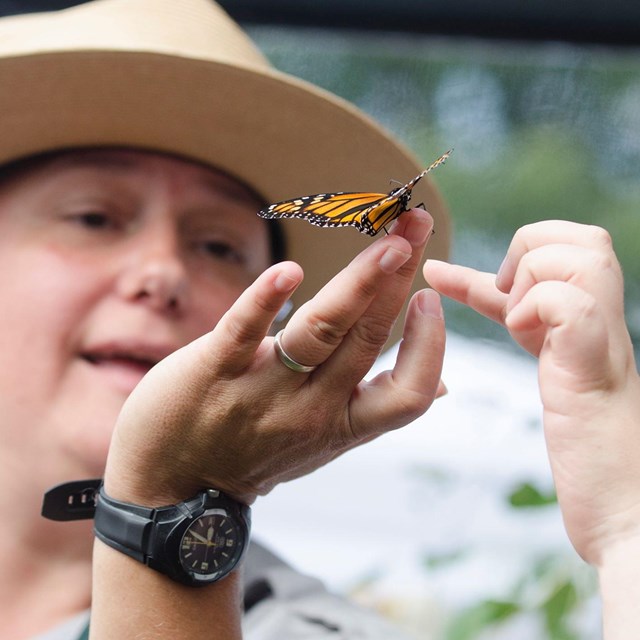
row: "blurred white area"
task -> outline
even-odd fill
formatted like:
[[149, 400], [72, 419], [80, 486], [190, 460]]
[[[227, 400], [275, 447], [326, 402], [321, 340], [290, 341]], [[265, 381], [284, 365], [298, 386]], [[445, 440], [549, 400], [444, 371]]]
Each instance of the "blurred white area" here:
[[[307, 477], [282, 485], [255, 504], [253, 512], [254, 535], [299, 569], [321, 578], [333, 591], [354, 593], [421, 631], [437, 630], [446, 611], [490, 597], [503, 599], [534, 560], [544, 554], [566, 555], [568, 563], [580, 564], [564, 532], [559, 510], [555, 506], [528, 510], [510, 508], [505, 497], [522, 482], [531, 482], [546, 492], [553, 488], [543, 437], [535, 360], [499, 347], [449, 334], [443, 376], [450, 393], [435, 402], [427, 414], [410, 426], [384, 436], [344, 456]], [[461, 553], [462, 558], [439, 569], [426, 568], [425, 557]], [[540, 628], [530, 623], [528, 636], [519, 627], [524, 624], [520, 619], [509, 637], [540, 639]], [[371, 374], [393, 367], [394, 350], [380, 359]], [[592, 614], [584, 618], [592, 629], [599, 627]]]

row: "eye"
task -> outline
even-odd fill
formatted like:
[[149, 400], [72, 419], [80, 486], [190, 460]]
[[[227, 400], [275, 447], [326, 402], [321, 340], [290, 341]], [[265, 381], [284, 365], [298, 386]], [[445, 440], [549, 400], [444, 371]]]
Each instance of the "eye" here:
[[203, 251], [208, 255], [214, 258], [235, 264], [241, 264], [245, 262], [244, 256], [242, 254], [232, 243], [222, 240], [210, 240], [203, 243]]
[[105, 212], [95, 211], [88, 211], [70, 216], [71, 220], [86, 228], [99, 230], [102, 229], [113, 229], [117, 227], [117, 221], [114, 216], [111, 216]]

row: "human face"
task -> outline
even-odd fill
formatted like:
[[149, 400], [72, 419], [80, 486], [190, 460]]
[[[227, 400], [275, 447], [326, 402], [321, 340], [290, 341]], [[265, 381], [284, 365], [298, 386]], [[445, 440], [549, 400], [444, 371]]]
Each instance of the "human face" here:
[[29, 455], [35, 464], [49, 468], [47, 473], [64, 479], [80, 473], [101, 475], [112, 428], [123, 402], [150, 367], [165, 356], [211, 329], [243, 290], [269, 263], [268, 231], [263, 221], [255, 215], [260, 203], [241, 184], [214, 170], [169, 156], [125, 150], [92, 150], [65, 153], [14, 177], [0, 187], [0, 295], [3, 305], [0, 339], [0, 408], [3, 424], [0, 456], [21, 450], [21, 465]]

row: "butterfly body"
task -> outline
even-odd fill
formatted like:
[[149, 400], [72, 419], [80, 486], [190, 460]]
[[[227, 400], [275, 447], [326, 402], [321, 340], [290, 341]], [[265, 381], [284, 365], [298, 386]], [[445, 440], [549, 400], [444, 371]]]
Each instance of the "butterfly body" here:
[[443, 163], [449, 156], [450, 150], [433, 163], [426, 169], [406, 184], [391, 191], [387, 194], [371, 192], [345, 192], [325, 193], [303, 196], [269, 205], [258, 213], [261, 217], [270, 219], [289, 218], [300, 218], [320, 227], [333, 227], [352, 226], [361, 232], [373, 236], [379, 232], [408, 209], [412, 191], [417, 182], [433, 169]]

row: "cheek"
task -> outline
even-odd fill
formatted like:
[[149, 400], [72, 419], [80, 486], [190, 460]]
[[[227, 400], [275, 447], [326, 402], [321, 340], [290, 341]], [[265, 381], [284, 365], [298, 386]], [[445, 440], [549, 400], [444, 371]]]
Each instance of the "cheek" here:
[[[27, 429], [29, 447], [23, 454], [25, 466], [33, 458], [47, 451], [47, 464], [55, 465], [67, 431], [79, 423], [82, 427], [68, 440], [78, 440], [77, 433], [97, 434], [90, 422], [95, 420], [95, 411], [84, 411], [84, 403], [78, 402], [78, 394], [67, 393], [73, 380], [77, 339], [91, 308], [95, 290], [85, 278], [87, 274], [74, 268], [54, 255], [44, 253], [29, 256], [27, 252], [10, 260], [8, 254], [0, 252], [0, 299], [4, 300], [0, 338], [0, 410], [4, 418], [3, 438], [11, 440], [13, 450], [20, 450]], [[96, 460], [103, 456], [108, 435], [106, 428], [100, 442], [83, 443], [84, 457], [94, 448]], [[66, 398], [68, 407], [66, 411], [60, 410]]]
[[[72, 331], [77, 325], [80, 316], [96, 297], [97, 281], [95, 274], [91, 274], [77, 264], [65, 260], [54, 252], [46, 252], [30, 256], [25, 253], [18, 262], [12, 260], [5, 270], [4, 260], [0, 260], [0, 278], [0, 295], [4, 301], [11, 301], [9, 316], [18, 324], [11, 330], [33, 333], [37, 328], [48, 333], [49, 340], [63, 331]], [[7, 315], [3, 319], [3, 326], [6, 326]]]
[[0, 299], [4, 301], [0, 339], [0, 393], [9, 386], [18, 387], [22, 384], [24, 388], [18, 388], [20, 395], [30, 392], [41, 394], [43, 402], [50, 396], [69, 358], [74, 340], [90, 307], [94, 289], [90, 287], [83, 271], [75, 268], [54, 254], [46, 252], [31, 253], [25, 250], [18, 255], [9, 256], [7, 252], [0, 251]]

